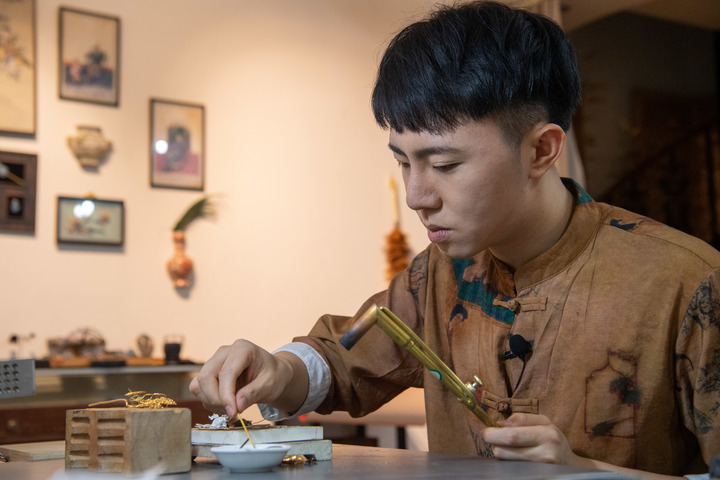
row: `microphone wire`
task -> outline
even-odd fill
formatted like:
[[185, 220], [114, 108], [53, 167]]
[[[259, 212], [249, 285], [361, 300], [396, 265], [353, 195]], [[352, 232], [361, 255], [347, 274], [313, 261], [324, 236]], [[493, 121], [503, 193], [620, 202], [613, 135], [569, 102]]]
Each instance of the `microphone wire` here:
[[513, 390], [513, 395], [517, 389], [522, 378], [525, 370], [526, 362], [524, 358], [522, 358], [522, 368], [519, 376], [515, 386]]

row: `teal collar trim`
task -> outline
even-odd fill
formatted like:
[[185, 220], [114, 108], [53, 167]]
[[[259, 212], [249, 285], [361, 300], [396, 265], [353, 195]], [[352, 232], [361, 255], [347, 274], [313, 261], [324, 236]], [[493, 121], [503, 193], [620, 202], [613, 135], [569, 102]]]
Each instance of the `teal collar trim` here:
[[562, 177], [561, 179], [565, 187], [572, 193], [575, 198], [576, 202], [576, 206], [586, 203], [593, 202], [594, 200], [582, 186], [573, 179], [569, 178]]
[[462, 300], [479, 306], [485, 314], [497, 320], [510, 325], [513, 323], [515, 316], [514, 312], [504, 307], [494, 304], [494, 299], [499, 298], [506, 302], [512, 298], [502, 295], [498, 295], [487, 287], [492, 287], [484, 283], [485, 276], [473, 282], [467, 282], [463, 280], [463, 274], [466, 268], [473, 264], [475, 260], [469, 259], [452, 259], [452, 263], [457, 282], [458, 292], [458, 298]]
[[[463, 276], [465, 269], [474, 263], [474, 259], [452, 259], [452, 263], [457, 284], [459, 299], [479, 306], [485, 314], [499, 321], [510, 325], [514, 323], [515, 314], [514, 312], [493, 302], [497, 299], [506, 302], [512, 298], [502, 295], [498, 295], [491, 286], [485, 283], [485, 276], [473, 282], [467, 282], [463, 280]], [[594, 201], [592, 197], [575, 181], [569, 178], [562, 178], [563, 185], [574, 195], [576, 206]]]

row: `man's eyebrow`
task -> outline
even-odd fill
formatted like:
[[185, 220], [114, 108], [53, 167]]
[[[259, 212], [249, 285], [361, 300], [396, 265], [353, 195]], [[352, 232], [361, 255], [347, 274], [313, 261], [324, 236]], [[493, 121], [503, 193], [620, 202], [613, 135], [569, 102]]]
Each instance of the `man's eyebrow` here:
[[399, 148], [390, 143], [391, 144], [388, 144], [389, 149], [394, 153], [404, 156], [406, 156], [406, 154]]
[[[429, 146], [431, 147], [426, 147], [413, 152], [412, 152], [414, 156], [421, 158], [433, 155], [451, 154], [460, 152], [462, 150], [456, 147], [444, 146]], [[396, 146], [392, 144], [387, 144], [390, 150], [395, 153], [404, 156], [408, 156], [405, 152]]]

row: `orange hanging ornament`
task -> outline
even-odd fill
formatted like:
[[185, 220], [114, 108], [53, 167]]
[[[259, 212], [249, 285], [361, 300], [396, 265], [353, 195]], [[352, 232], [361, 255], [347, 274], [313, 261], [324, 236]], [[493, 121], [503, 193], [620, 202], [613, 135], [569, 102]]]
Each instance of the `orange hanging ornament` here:
[[185, 254], [185, 230], [192, 221], [198, 218], [210, 216], [213, 212], [208, 197], [203, 197], [192, 204], [174, 226], [173, 231], [174, 254], [166, 263], [166, 269], [176, 289], [185, 289], [192, 287], [193, 265], [193, 261]]
[[397, 189], [394, 179], [391, 177], [389, 183], [393, 198], [394, 216], [394, 228], [386, 237], [386, 246], [385, 250], [387, 262], [386, 275], [388, 283], [398, 273], [405, 270], [409, 265], [409, 248], [406, 241], [406, 237], [399, 225], [399, 213]]

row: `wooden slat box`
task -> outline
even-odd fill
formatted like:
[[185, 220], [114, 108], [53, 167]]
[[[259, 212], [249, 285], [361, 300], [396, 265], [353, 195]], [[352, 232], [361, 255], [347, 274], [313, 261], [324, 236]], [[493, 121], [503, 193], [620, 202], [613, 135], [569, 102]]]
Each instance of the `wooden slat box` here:
[[68, 410], [66, 414], [66, 435], [65, 468], [83, 468], [103, 472], [139, 473], [151, 469], [157, 469], [158, 473], [176, 473], [189, 471], [191, 467], [191, 414], [189, 409], [178, 408], [147, 409], [143, 408], [89, 408], [76, 410]]

